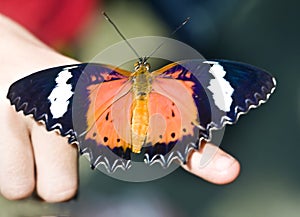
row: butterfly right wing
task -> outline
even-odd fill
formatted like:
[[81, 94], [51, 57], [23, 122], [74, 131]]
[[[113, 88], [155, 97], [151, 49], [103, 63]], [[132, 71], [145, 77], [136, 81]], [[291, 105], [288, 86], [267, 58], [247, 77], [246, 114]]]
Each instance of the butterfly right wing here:
[[[220, 129], [227, 124], [232, 124], [236, 122], [241, 114], [247, 113], [250, 109], [259, 106], [261, 103], [266, 102], [270, 95], [274, 91], [276, 84], [275, 79], [269, 74], [263, 70], [248, 64], [225, 60], [188, 60], [177, 63], [172, 63], [152, 73], [154, 77], [152, 85], [153, 89], [152, 93], [154, 100], [151, 101], [153, 114], [158, 114], [165, 118], [164, 122], [156, 118], [156, 125], [162, 125], [160, 132], [155, 128], [154, 134], [149, 139], [149, 144], [146, 148], [146, 162], [150, 164], [158, 162], [166, 166], [176, 158], [185, 164], [186, 158], [191, 148], [198, 148], [199, 142], [203, 139], [210, 142], [212, 129]], [[157, 103], [155, 99], [163, 98]]]

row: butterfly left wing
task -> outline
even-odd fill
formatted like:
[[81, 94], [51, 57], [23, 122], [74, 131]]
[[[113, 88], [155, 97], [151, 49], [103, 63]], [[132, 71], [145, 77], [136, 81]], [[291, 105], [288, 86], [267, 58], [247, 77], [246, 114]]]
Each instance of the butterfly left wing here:
[[[151, 138], [148, 139], [148, 144], [146, 148], [146, 162], [151, 164], [157, 161], [166, 166], [173, 160], [177, 158], [184, 163], [191, 148], [197, 148], [201, 139], [211, 140], [211, 129], [219, 129], [228, 123], [235, 123], [240, 114], [247, 113], [249, 109], [257, 106], [266, 101], [275, 88], [275, 79], [265, 71], [253, 66], [247, 64], [230, 61], [220, 60], [207, 61], [201, 60], [190, 60], [177, 63], [172, 63], [152, 73], [154, 77], [152, 94], [157, 94], [161, 97], [153, 97], [152, 102], [150, 99], [150, 106], [155, 105], [161, 109], [153, 109], [152, 115], [158, 113], [165, 118], [165, 132], [170, 135], [175, 132], [175, 137], [171, 142], [162, 135], [160, 140]], [[158, 104], [155, 99], [162, 98]], [[166, 107], [161, 108], [161, 104]]]
[[[14, 105], [17, 111], [22, 111], [26, 115], [33, 115], [34, 120], [44, 122], [48, 131], [54, 130], [58, 130], [61, 135], [69, 137], [69, 143], [78, 142], [81, 153], [88, 153], [91, 161], [91, 165], [94, 166], [102, 160], [109, 170], [113, 167], [120, 166], [126, 169], [129, 165], [127, 160], [113, 155], [113, 159], [108, 159], [103, 157], [113, 149], [113, 143], [110, 147], [103, 143], [103, 138], [98, 136], [89, 140], [93, 127], [99, 118], [104, 117], [99, 114], [99, 110], [105, 108], [109, 110], [112, 106], [108, 103], [98, 103], [106, 100], [103, 98], [94, 98], [92, 87], [97, 91], [99, 86], [105, 87], [105, 92], [100, 95], [109, 101], [120, 87], [128, 81], [129, 72], [110, 66], [93, 63], [86, 63], [84, 64], [76, 64], [51, 68], [35, 73], [17, 81], [11, 85], [7, 96], [13, 106]], [[116, 132], [112, 131], [108, 135], [115, 137]], [[93, 109], [98, 112], [98, 117], [94, 116]], [[99, 108], [93, 107], [96, 102]], [[98, 127], [97, 131], [103, 130]], [[116, 146], [120, 146], [115, 142]], [[121, 143], [125, 146], [127, 144]], [[105, 83], [105, 85], [100, 84]]]

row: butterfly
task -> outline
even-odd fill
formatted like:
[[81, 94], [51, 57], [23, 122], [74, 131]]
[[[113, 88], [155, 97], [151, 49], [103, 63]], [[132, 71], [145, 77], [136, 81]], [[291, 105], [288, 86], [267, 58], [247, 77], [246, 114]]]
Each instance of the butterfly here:
[[7, 96], [16, 111], [22, 111], [26, 115], [32, 115], [35, 120], [44, 122], [48, 131], [56, 130], [63, 136], [68, 137], [69, 143], [77, 143], [81, 154], [88, 154], [92, 168], [104, 163], [108, 171], [113, 172], [119, 167], [126, 169], [130, 167], [132, 157], [142, 155], [146, 163], [151, 165], [157, 161], [164, 167], [168, 167], [172, 161], [176, 159], [185, 164], [191, 150], [198, 149], [201, 141], [210, 139], [212, 129], [221, 129], [227, 124], [231, 124], [237, 121], [240, 114], [247, 113], [250, 108], [256, 107], [267, 100], [276, 87], [276, 81], [269, 73], [252, 65], [228, 60], [189, 60], [171, 63], [157, 70], [151, 71], [147, 59], [140, 58], [132, 72], [108, 65], [96, 63], [85, 63], [55, 67], [37, 72], [17, 81], [10, 86]]

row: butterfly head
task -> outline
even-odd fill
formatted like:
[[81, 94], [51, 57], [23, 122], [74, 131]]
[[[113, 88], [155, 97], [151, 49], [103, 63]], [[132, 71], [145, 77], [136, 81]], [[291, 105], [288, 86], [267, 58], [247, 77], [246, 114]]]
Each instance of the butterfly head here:
[[148, 63], [146, 58], [139, 58], [139, 61], [134, 64], [134, 67], [135, 71], [149, 71], [150, 69], [150, 64]]

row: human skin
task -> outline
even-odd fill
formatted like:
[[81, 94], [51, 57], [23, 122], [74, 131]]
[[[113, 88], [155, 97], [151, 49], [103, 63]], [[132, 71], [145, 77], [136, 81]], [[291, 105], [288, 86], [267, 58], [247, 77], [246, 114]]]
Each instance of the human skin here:
[[[54, 131], [48, 132], [42, 124], [34, 121], [32, 117], [28, 116], [24, 116], [21, 112], [17, 113], [11, 105], [6, 97], [9, 86], [15, 81], [34, 72], [47, 68], [63, 65], [78, 63], [78, 61], [62, 55], [45, 45], [22, 27], [4, 16], [0, 15], [0, 60], [1, 70], [0, 77], [0, 130], [1, 134], [0, 147], [0, 193], [6, 198], [10, 200], [16, 200], [28, 197], [35, 191], [44, 200], [48, 202], [61, 202], [71, 199], [76, 194], [78, 187], [78, 152], [76, 146], [68, 144], [67, 139], [59, 135]], [[203, 179], [216, 184], [224, 184], [229, 183], [236, 179], [240, 170], [240, 166], [237, 160], [217, 147], [215, 147], [215, 154], [211, 160], [204, 166], [200, 166], [200, 161], [206, 149], [214, 147], [212, 144], [206, 144], [199, 150], [194, 151], [190, 156], [187, 163], [183, 168], [189, 172]]]

